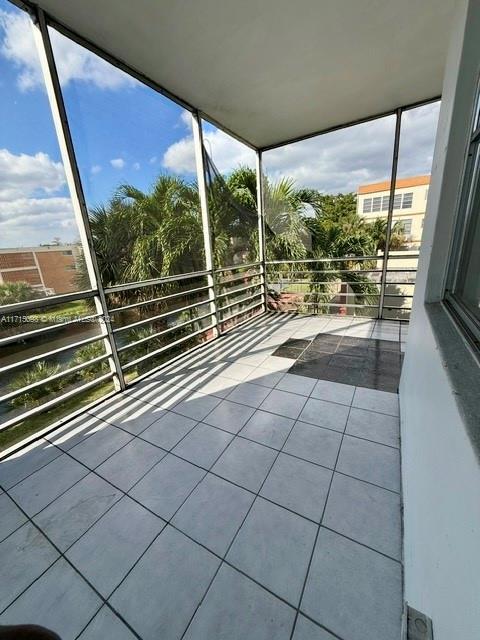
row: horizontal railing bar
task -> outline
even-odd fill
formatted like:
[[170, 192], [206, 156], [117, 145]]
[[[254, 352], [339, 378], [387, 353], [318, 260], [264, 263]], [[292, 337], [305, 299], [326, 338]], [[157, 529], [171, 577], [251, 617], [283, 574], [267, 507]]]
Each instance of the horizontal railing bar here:
[[239, 280], [255, 278], [256, 277], [262, 277], [263, 273], [261, 271], [256, 273], [243, 273], [233, 277], [229, 277], [229, 279], [222, 282], [218, 281], [215, 283], [217, 287], [226, 287], [231, 283]]
[[231, 295], [235, 295], [236, 293], [240, 292], [257, 287], [262, 286], [262, 283], [252, 283], [254, 284], [246, 285], [247, 286], [237, 288], [221, 294], [217, 294], [216, 297], [217, 299]]
[[225, 310], [248, 301], [256, 298], [263, 295], [260, 291], [259, 293], [249, 296], [233, 302], [217, 309], [218, 312], [221, 312]]
[[[334, 274], [341, 273], [357, 273], [361, 274], [374, 273], [382, 273], [382, 269], [324, 269], [322, 270], [314, 270], [296, 271], [292, 271], [292, 273], [308, 274], [313, 273], [330, 273]], [[271, 272], [267, 273], [267, 277], [273, 273]], [[272, 272], [275, 274], [282, 272]], [[288, 279], [288, 276], [285, 278]]]
[[[374, 297], [378, 297], [381, 295], [378, 293], [367, 293], [345, 292], [332, 293], [320, 291], [298, 292], [293, 291], [289, 293], [300, 296], [307, 296], [320, 295], [327, 296], [331, 295], [338, 296], [353, 296]], [[398, 297], [404, 297], [403, 295]], [[389, 297], [394, 297], [393, 295]]]
[[[325, 306], [346, 307], [353, 308], [357, 307], [378, 308], [378, 304], [373, 305], [365, 304], [356, 304], [342, 303], [324, 302], [320, 301], [316, 302], [311, 302], [299, 301], [297, 304], [301, 305], [312, 306]], [[291, 304], [296, 304], [296, 302], [291, 302]]]
[[41, 309], [46, 307], [59, 305], [73, 301], [84, 299], [89, 299], [94, 297], [98, 294], [98, 290], [86, 290], [88, 291], [75, 292], [31, 300], [22, 302], [14, 303], [0, 307], [0, 315], [9, 315], [16, 312], [34, 309]]
[[39, 413], [41, 413], [67, 400], [72, 397], [97, 385], [100, 383], [113, 378], [114, 374], [113, 372], [109, 372], [92, 381], [71, 390], [39, 406], [33, 408], [11, 419], [0, 425], [0, 432], [5, 430]]
[[126, 370], [147, 359], [151, 358], [180, 344], [202, 333], [204, 333], [210, 329], [215, 325], [212, 324], [205, 328], [183, 337], [180, 339], [151, 352], [132, 361], [123, 366], [122, 369]]
[[339, 257], [330, 257], [318, 258], [314, 258], [299, 260], [278, 260], [266, 261], [266, 265], [281, 264], [306, 264], [310, 263], [331, 262], [344, 262], [349, 261], [353, 262], [360, 261], [374, 261], [383, 260], [383, 256], [361, 256]]
[[[383, 261], [386, 256], [384, 255], [378, 255], [376, 256], [347, 256], [337, 257], [337, 256], [318, 258], [314, 258], [299, 260], [274, 260], [266, 261], [266, 265], [273, 264], [297, 264], [321, 262], [358, 261]], [[399, 255], [389, 255], [387, 260], [404, 259], [415, 259], [419, 257], [418, 252], [417, 254]]]
[[380, 286], [381, 282], [369, 281], [359, 282], [341, 281], [333, 280], [325, 281], [303, 280], [293, 280], [273, 281], [269, 280], [267, 284], [275, 284], [287, 286], [296, 284], [301, 285], [316, 285], [325, 284], [338, 286], [340, 285], [363, 284], [369, 284], [373, 285]]
[[97, 357], [68, 369], [63, 370], [44, 379], [40, 380], [0, 397], [0, 403], [8, 401], [31, 390], [53, 381], [82, 370], [94, 364], [107, 360], [110, 356], [107, 354]]
[[47, 327], [44, 327], [30, 331], [23, 332], [11, 335], [4, 338], [0, 338], [0, 347], [15, 342], [50, 332], [59, 329], [76, 324], [81, 324], [86, 321], [88, 322], [94, 319], [101, 318], [103, 314], [95, 314], [87, 316], [83, 316], [73, 320], [56, 323]]
[[0, 452], [0, 463], [12, 454], [25, 448], [37, 441], [44, 438], [48, 440], [48, 436], [69, 423], [79, 416], [90, 417], [89, 411], [105, 401], [120, 393], [120, 391], [112, 390], [84, 405], [68, 414], [61, 416], [53, 422], [24, 438], [10, 447]]
[[114, 334], [122, 332], [126, 330], [147, 324], [164, 318], [199, 306], [202, 306], [211, 302], [207, 299], [208, 300], [193, 303], [189, 305], [157, 315], [151, 317], [143, 320], [120, 327], [112, 330]]
[[122, 352], [127, 350], [133, 347], [153, 339], [164, 335], [172, 332], [178, 329], [212, 316], [213, 316], [215, 312], [210, 312], [203, 315], [189, 320], [183, 323], [179, 324], [157, 333], [155, 333], [123, 346], [119, 348], [117, 348], [117, 352]]
[[192, 272], [185, 274], [181, 274], [161, 277], [153, 279], [110, 286], [105, 288], [104, 290], [106, 294], [121, 292], [133, 289], [137, 289], [166, 283], [199, 278], [210, 274], [210, 271], [204, 270], [205, 271]]
[[91, 343], [101, 340], [105, 338], [105, 334], [102, 334], [69, 344], [31, 357], [0, 368], [0, 374], [3, 374], [7, 372], [35, 362], [39, 360], [46, 359], [69, 350], [76, 349]]
[[182, 296], [200, 292], [209, 289], [209, 284], [201, 287], [196, 288], [159, 297], [127, 305], [121, 307], [117, 307], [113, 309], [109, 309], [110, 314], [119, 312], [142, 306], [148, 305]]
[[262, 302], [258, 302], [244, 309], [225, 318], [223, 318], [218, 322], [221, 324], [225, 323], [234, 318], [260, 306], [264, 303]]
[[233, 265], [221, 268], [216, 269], [215, 268], [214, 273], [218, 273], [228, 271], [232, 271], [241, 269], [245, 268], [245, 269], [254, 267], [256, 266], [261, 267], [263, 263], [259, 262], [254, 262], [252, 263], [245, 264], [239, 265]]

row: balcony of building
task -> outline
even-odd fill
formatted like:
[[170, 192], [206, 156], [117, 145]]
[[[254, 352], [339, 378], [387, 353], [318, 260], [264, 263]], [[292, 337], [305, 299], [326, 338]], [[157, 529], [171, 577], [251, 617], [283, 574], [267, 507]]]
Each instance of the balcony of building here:
[[19, 624], [41, 625], [67, 640], [103, 638], [183, 640], [431, 640], [432, 619], [436, 640], [473, 640], [478, 614], [474, 597], [480, 569], [475, 543], [480, 527], [478, 508], [478, 267], [479, 100], [477, 85], [479, 12], [475, 0], [411, 3], [329, 2], [166, 3], [82, 2], [0, 0], [0, 66], [6, 107], [0, 147], [0, 561], [0, 637], [17, 638]]
[[394, 321], [267, 313], [238, 328], [105, 401], [0, 463], [2, 564], [6, 576], [0, 596], [1, 624], [34, 622], [55, 630], [63, 638], [124, 637], [157, 638], [291, 638], [400, 638], [402, 605], [401, 516], [398, 383], [407, 325]]

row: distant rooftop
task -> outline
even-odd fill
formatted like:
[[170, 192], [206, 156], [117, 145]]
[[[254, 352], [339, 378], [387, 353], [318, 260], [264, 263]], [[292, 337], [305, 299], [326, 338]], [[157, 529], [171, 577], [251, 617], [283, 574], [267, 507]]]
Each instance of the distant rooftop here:
[[[424, 175], [402, 178], [396, 180], [396, 189], [416, 186], [425, 185], [430, 183], [430, 174]], [[359, 195], [370, 193], [385, 191], [390, 189], [390, 181], [384, 181], [382, 182], [372, 183], [359, 186], [358, 191]]]

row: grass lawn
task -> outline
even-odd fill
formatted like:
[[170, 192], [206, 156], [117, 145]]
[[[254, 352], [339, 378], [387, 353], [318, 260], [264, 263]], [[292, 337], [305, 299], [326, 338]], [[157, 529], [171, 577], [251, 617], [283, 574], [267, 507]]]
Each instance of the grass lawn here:
[[83, 300], [77, 300], [79, 301], [74, 301], [49, 309], [48, 308], [38, 313], [32, 313], [28, 316], [33, 319], [40, 319], [45, 323], [56, 321], [57, 323], [60, 319], [67, 320], [79, 316], [83, 316], [95, 314], [95, 310], [94, 307], [90, 306]]
[[113, 384], [110, 382], [105, 382], [98, 387], [87, 391], [64, 402], [60, 405], [46, 412], [38, 414], [5, 430], [0, 432], [0, 451], [7, 448], [53, 423], [63, 417], [95, 401], [113, 390]]

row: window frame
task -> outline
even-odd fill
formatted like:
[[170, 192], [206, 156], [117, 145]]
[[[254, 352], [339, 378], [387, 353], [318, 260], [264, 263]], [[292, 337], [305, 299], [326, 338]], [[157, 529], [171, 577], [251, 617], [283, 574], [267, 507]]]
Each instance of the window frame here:
[[402, 225], [402, 230], [404, 234], [408, 236], [412, 235], [413, 219], [414, 218], [408, 218], [404, 219], [401, 219], [397, 221]]
[[451, 247], [443, 296], [443, 301], [450, 314], [469, 342], [475, 348], [477, 359], [480, 358], [480, 316], [476, 316], [458, 293], [459, 285], [463, 285], [466, 261], [471, 254], [468, 250], [468, 244], [470, 240], [469, 232], [475, 222], [475, 211], [480, 212], [480, 206], [477, 210], [474, 205], [480, 201], [480, 78], [478, 79], [469, 132], [468, 143], [459, 193], [454, 227], [453, 240]]
[[409, 209], [413, 207], [413, 192], [408, 192], [403, 194], [402, 200], [402, 204], [401, 208], [404, 209]]
[[372, 213], [378, 213], [382, 211], [382, 197], [380, 196], [376, 196], [372, 198]]
[[366, 198], [364, 198], [363, 203], [362, 213], [371, 213], [372, 209], [372, 198], [370, 197]]

